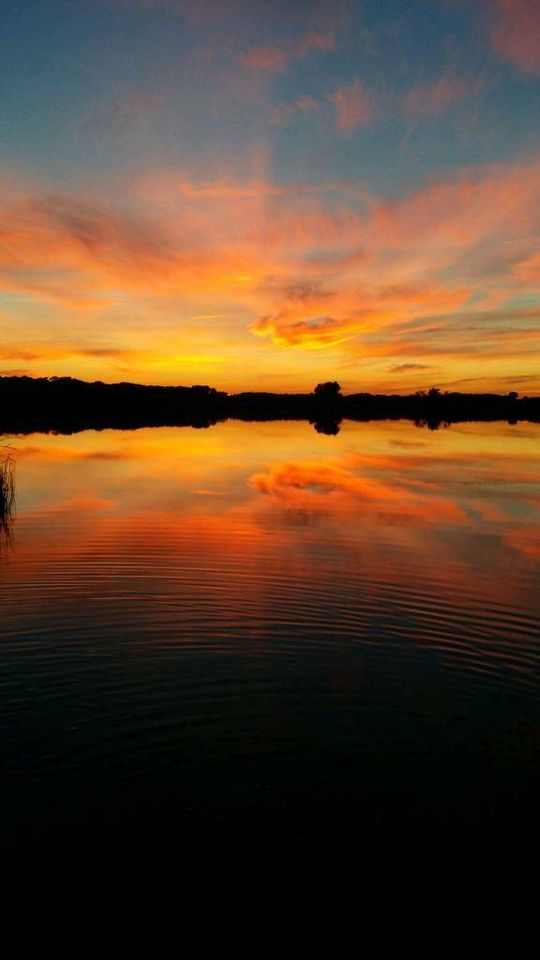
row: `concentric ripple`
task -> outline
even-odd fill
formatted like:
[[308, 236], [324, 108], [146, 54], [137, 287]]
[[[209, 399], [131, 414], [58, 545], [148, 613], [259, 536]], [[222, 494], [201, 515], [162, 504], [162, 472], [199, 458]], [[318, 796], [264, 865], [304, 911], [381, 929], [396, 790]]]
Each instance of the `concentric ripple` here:
[[[461, 777], [469, 760], [521, 775], [531, 762], [538, 723], [540, 609], [538, 585], [538, 479], [533, 451], [540, 434], [515, 439], [496, 425], [482, 425], [482, 453], [472, 427], [428, 437], [418, 450], [396, 453], [396, 440], [414, 430], [409, 424], [353, 425], [328, 442], [291, 423], [269, 427], [229, 424], [195, 438], [180, 430], [17, 439], [17, 514], [12, 545], [4, 545], [0, 565], [2, 735], [8, 816], [5, 831], [25, 829], [39, 806], [44, 824], [67, 814], [58, 796], [69, 797], [69, 816], [81, 823], [111, 802], [139, 790], [148, 804], [178, 811], [198, 805], [259, 810], [258, 784], [267, 782], [281, 800], [302, 787], [365, 797], [365, 776], [376, 761], [392, 771], [427, 762]], [[396, 787], [393, 775], [378, 786], [370, 802], [388, 804]], [[349, 773], [336, 775], [337, 760]]]

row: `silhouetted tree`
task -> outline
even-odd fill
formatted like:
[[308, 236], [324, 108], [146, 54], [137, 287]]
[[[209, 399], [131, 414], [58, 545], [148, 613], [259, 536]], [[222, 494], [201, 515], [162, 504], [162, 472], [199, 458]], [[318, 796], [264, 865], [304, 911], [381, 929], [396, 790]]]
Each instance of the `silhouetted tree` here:
[[315, 395], [318, 399], [329, 400], [335, 400], [341, 396], [341, 388], [338, 382], [333, 381], [331, 382], [325, 382], [317, 384], [314, 391]]

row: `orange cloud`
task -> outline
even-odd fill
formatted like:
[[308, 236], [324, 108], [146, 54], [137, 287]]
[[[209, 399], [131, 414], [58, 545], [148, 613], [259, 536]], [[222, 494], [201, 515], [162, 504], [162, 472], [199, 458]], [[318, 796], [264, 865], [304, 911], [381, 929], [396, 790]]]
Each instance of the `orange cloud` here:
[[[538, 220], [536, 204], [540, 194], [540, 168], [534, 159], [532, 162], [513, 165], [495, 165], [455, 176], [413, 192], [401, 200], [380, 204], [374, 215], [374, 227], [387, 243], [397, 246], [407, 242], [407, 237], [414, 245], [421, 241], [433, 251], [443, 253], [447, 260], [455, 257], [455, 251], [467, 252], [484, 241], [496, 238], [498, 242], [530, 234]], [[512, 256], [510, 249], [506, 255]]]
[[540, 252], [539, 252], [524, 260], [515, 265], [514, 271], [516, 276], [520, 279], [526, 282], [540, 283]]
[[368, 290], [357, 289], [350, 291], [340, 290], [332, 295], [330, 305], [327, 299], [322, 301], [321, 307], [335, 306], [342, 311], [340, 316], [313, 314], [317, 307], [317, 295], [285, 305], [276, 315], [263, 317], [253, 324], [253, 331], [260, 335], [270, 335], [276, 343], [317, 348], [335, 345], [374, 329], [380, 329], [399, 319], [403, 322], [407, 319], [459, 307], [471, 293], [468, 289], [448, 290], [440, 289], [426, 285], [381, 286]]
[[350, 134], [359, 127], [369, 123], [374, 119], [375, 112], [373, 100], [361, 80], [355, 79], [351, 84], [336, 91], [328, 97], [336, 110], [336, 127], [343, 133]]
[[[261, 179], [239, 181], [227, 176], [213, 182], [158, 175], [136, 187], [149, 212], [135, 216], [120, 212], [114, 204], [61, 196], [38, 197], [5, 205], [2, 211], [0, 271], [5, 289], [26, 290], [82, 305], [114, 300], [122, 289], [170, 297], [210, 290], [214, 296], [227, 289], [250, 309], [268, 301], [270, 317], [284, 311], [288, 320], [343, 316], [344, 309], [356, 321], [382, 305], [394, 315], [403, 305], [424, 306], [431, 311], [456, 308], [471, 287], [442, 277], [467, 257], [467, 270], [471, 271], [470, 254], [479, 246], [530, 233], [537, 222], [540, 176], [537, 163], [513, 168], [501, 166], [436, 183], [391, 202], [369, 197], [355, 203], [337, 187], [280, 186]], [[516, 252], [510, 247], [502, 249], [510, 263]], [[291, 291], [312, 289], [308, 297]], [[284, 302], [280, 291], [288, 287]], [[311, 278], [320, 278], [314, 288]]]
[[370, 500], [402, 500], [403, 492], [397, 488], [393, 488], [372, 478], [362, 477], [353, 474], [343, 463], [331, 465], [324, 461], [279, 464], [268, 474], [255, 474], [249, 482], [261, 493], [270, 494], [287, 499], [289, 490], [310, 490], [316, 493], [346, 492], [353, 493]]
[[3, 288], [9, 290], [27, 290], [60, 302], [77, 306], [97, 306], [103, 303], [102, 297], [120, 281], [126, 283], [139, 271], [139, 284], [164, 278], [173, 263], [173, 253], [163, 225], [159, 230], [143, 220], [78, 198], [58, 195], [39, 197], [17, 202], [4, 208], [0, 234], [2, 252], [0, 256], [0, 275]]
[[[357, 516], [359, 505], [364, 503], [384, 513], [385, 517], [398, 516], [401, 524], [414, 518], [415, 523], [450, 522], [467, 523], [466, 517], [461, 508], [440, 493], [439, 489], [407, 489], [401, 477], [398, 483], [391, 484], [374, 476], [352, 472], [349, 461], [345, 459], [332, 463], [321, 461], [284, 463], [272, 468], [270, 472], [252, 475], [250, 483], [261, 494], [271, 495], [288, 507], [307, 510], [330, 510], [340, 514], [344, 512]], [[379, 466], [384, 466], [384, 460], [379, 460]]]
[[490, 17], [489, 28], [491, 40], [495, 51], [503, 59], [509, 62], [519, 70], [526, 73], [540, 73], [540, 6], [537, 0], [490, 0]]
[[[51, 374], [57, 359], [87, 358], [76, 375], [92, 367], [101, 378], [100, 359], [126, 377], [162, 370], [174, 383], [174, 371], [207, 366], [235, 354], [238, 368], [253, 369], [259, 342], [245, 335], [250, 330], [277, 347], [324, 348], [334, 363], [340, 356], [372, 358], [372, 376], [387, 384], [388, 362], [422, 364], [431, 356], [460, 358], [460, 376], [465, 379], [476, 374], [462, 365], [465, 357], [509, 358], [534, 349], [537, 308], [512, 309], [513, 296], [540, 297], [536, 243], [540, 225], [540, 168], [536, 160], [515, 165], [496, 164], [436, 181], [394, 200], [371, 196], [345, 183], [284, 185], [270, 181], [263, 156], [255, 177], [241, 178], [225, 171], [214, 179], [188, 177], [185, 171], [158, 171], [132, 175], [111, 201], [106, 191], [83, 198], [36, 191], [0, 205], [0, 286], [11, 298], [2, 322], [3, 360], [21, 367], [48, 361]], [[32, 300], [59, 310], [20, 328], [23, 310], [32, 317]], [[288, 374], [300, 369], [295, 359], [283, 360], [275, 352], [276, 364]], [[440, 370], [440, 380], [456, 380], [456, 371]], [[92, 326], [76, 313], [93, 310]], [[496, 378], [513, 373], [501, 367], [489, 374]], [[124, 190], [136, 212], [126, 213]], [[184, 358], [179, 335], [191, 344]], [[310, 366], [309, 386], [320, 369]]]
[[430, 365], [415, 363], [404, 363], [389, 368], [389, 372], [398, 373], [403, 373], [412, 371], [428, 369], [433, 369]]

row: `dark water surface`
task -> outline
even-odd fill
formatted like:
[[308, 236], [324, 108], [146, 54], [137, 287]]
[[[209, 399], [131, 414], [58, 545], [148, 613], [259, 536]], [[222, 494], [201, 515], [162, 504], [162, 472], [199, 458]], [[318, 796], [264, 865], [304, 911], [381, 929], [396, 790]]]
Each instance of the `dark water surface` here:
[[4, 847], [124, 837], [140, 843], [265, 845], [360, 858], [368, 845], [409, 836], [438, 843], [441, 837], [528, 838], [536, 820], [534, 789], [539, 749], [540, 519], [540, 426], [470, 423], [431, 433], [407, 423], [346, 424], [338, 437], [317, 436], [308, 424], [243, 424], [228, 422], [209, 430], [167, 429], [10, 438], [16, 453], [17, 511], [12, 531], [4, 530], [0, 559], [2, 780], [0, 834]]

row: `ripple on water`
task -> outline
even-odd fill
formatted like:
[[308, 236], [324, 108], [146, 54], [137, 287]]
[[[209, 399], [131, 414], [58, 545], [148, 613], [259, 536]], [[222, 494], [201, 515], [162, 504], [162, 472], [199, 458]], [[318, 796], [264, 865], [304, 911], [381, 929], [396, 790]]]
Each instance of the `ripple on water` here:
[[[424, 528], [395, 539], [393, 528], [369, 526], [353, 514], [328, 527], [329, 504], [322, 524], [292, 527], [231, 514], [225, 523], [204, 523], [204, 535], [191, 523], [168, 523], [152, 511], [99, 517], [99, 523], [81, 525], [77, 511], [63, 513], [60, 528], [57, 511], [19, 512], [15, 546], [0, 558], [2, 728], [7, 742], [8, 775], [22, 781], [61, 777], [111, 776], [122, 781], [173, 770], [194, 771], [228, 757], [232, 764], [248, 762], [260, 772], [280, 760], [313, 771], [329, 756], [347, 756], [349, 764], [372, 755], [425, 754], [449, 763], [505, 731], [504, 757], [512, 754], [511, 726], [537, 714], [540, 624], [534, 566], [508, 563], [503, 580], [488, 552], [469, 562], [464, 551], [444, 554], [444, 564], [430, 557]], [[429, 531], [431, 548], [438, 532]]]

